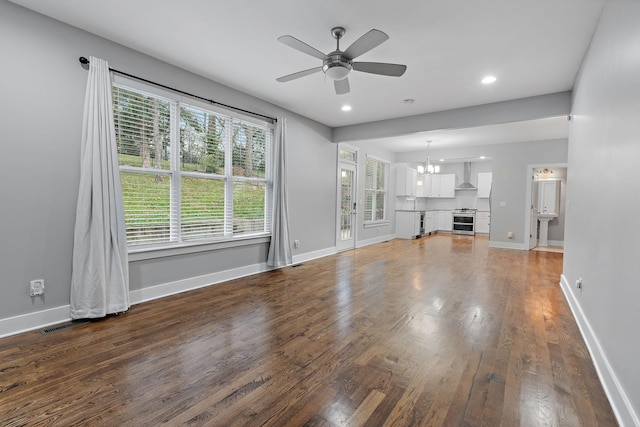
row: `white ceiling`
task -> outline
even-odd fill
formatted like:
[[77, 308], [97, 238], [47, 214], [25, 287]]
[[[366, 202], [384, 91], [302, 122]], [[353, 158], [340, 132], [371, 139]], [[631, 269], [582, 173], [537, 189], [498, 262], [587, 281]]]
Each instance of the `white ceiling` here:
[[[278, 105], [332, 127], [425, 113], [570, 90], [605, 0], [378, 0], [324, 0], [320, 2], [293, 0], [254, 1], [170, 0], [55, 0], [10, 0], [18, 4]], [[391, 38], [357, 60], [406, 64], [407, 72], [400, 78], [378, 76], [355, 71], [350, 74], [351, 93], [344, 95], [335, 95], [332, 82], [319, 73], [286, 83], [275, 82], [277, 77], [320, 65], [321, 61], [277, 42], [279, 36], [289, 34], [326, 53], [335, 50], [335, 41], [329, 33], [333, 26], [343, 26], [347, 30], [341, 45], [342, 50], [373, 27], [386, 32]], [[494, 85], [482, 85], [479, 80], [487, 74], [494, 74], [498, 80]], [[347, 103], [354, 109], [346, 114], [339, 109]], [[400, 152], [413, 142], [401, 140]], [[457, 132], [448, 130], [447, 135], [453, 138]], [[416, 100], [410, 104], [402, 101], [409, 98]]]

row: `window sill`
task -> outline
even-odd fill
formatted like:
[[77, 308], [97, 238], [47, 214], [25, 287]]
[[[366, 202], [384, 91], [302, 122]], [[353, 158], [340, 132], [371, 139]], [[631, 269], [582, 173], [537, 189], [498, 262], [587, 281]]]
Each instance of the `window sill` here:
[[186, 242], [177, 244], [134, 247], [128, 249], [128, 257], [129, 261], [137, 261], [182, 255], [200, 252], [211, 251], [244, 246], [268, 243], [270, 242], [270, 235], [265, 234], [244, 236], [223, 240], [210, 240], [202, 242]]
[[382, 226], [386, 226], [390, 225], [390, 221], [386, 220], [382, 220], [380, 221], [376, 221], [368, 222], [364, 223], [364, 228], [372, 228]]

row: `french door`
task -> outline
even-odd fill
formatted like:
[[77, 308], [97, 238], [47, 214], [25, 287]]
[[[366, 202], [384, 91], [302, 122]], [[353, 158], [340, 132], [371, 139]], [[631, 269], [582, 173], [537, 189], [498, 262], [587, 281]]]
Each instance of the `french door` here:
[[337, 250], [341, 251], [355, 248], [357, 218], [356, 165], [340, 162], [338, 169], [338, 202], [337, 235]]

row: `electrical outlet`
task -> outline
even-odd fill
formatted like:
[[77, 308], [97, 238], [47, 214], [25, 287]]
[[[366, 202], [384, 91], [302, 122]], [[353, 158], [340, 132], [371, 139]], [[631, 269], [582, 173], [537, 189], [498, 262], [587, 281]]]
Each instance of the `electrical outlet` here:
[[580, 278], [576, 280], [576, 287], [581, 290], [582, 290], [582, 278]]
[[37, 280], [32, 280], [30, 283], [30, 296], [36, 296], [43, 295], [44, 293], [45, 286], [44, 285], [44, 280], [42, 279], [35, 279]]
[[300, 241], [298, 240], [294, 240], [294, 248], [299, 248], [300, 246]]

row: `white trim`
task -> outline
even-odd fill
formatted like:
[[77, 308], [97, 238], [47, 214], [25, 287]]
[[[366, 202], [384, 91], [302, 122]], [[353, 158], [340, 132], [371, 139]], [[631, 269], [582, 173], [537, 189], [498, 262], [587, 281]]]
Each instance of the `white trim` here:
[[[216, 284], [227, 281], [271, 270], [265, 263], [257, 264], [176, 281], [136, 290], [129, 291], [131, 304], [133, 305]], [[70, 321], [70, 305], [58, 307], [17, 316], [4, 319], [0, 319], [0, 338], [25, 332], [68, 321]]]
[[308, 261], [336, 254], [338, 252], [336, 247], [331, 247], [313, 252], [310, 252], [293, 256], [293, 265]]
[[387, 219], [383, 219], [385, 220], [380, 220], [364, 222], [363, 224], [363, 228], [373, 228], [383, 226], [388, 226], [392, 223]]
[[595, 333], [583, 311], [579, 301], [576, 297], [564, 274], [562, 274], [560, 284], [562, 290], [590, 354], [597, 372], [598, 376], [618, 421], [621, 427], [632, 425], [640, 427], [640, 419], [635, 412], [632, 404], [621, 385]]
[[[185, 279], [129, 291], [130, 299], [132, 305], [177, 294], [188, 291], [213, 285], [223, 282], [272, 270], [265, 262], [256, 264]], [[0, 338], [39, 329], [52, 325], [70, 321], [70, 305], [62, 306], [8, 318], [0, 319]], [[336, 247], [331, 247], [325, 249], [294, 256], [294, 264], [295, 264], [331, 255], [338, 253]]]
[[494, 248], [508, 249], [521, 250], [528, 250], [524, 243], [513, 243], [507, 242], [493, 241], [489, 241], [489, 247]]
[[357, 242], [356, 244], [356, 248], [360, 248], [374, 244], [389, 241], [397, 238], [398, 237], [394, 234], [390, 234], [388, 235], [380, 236], [373, 238], [362, 240]]
[[201, 240], [196, 242], [183, 242], [179, 244], [148, 246], [139, 245], [139, 247], [134, 246], [128, 248], [128, 258], [130, 262], [151, 259], [181, 255], [205, 251], [210, 251], [250, 245], [256, 245], [270, 242], [270, 235], [246, 235], [235, 237], [231, 239], [225, 239], [205, 241]]
[[67, 305], [53, 308], [3, 319], [0, 319], [0, 338], [1, 338], [41, 328], [55, 324], [71, 320], [70, 315], [70, 306]]
[[[339, 159], [337, 165], [336, 208], [336, 237], [335, 244], [338, 251], [347, 250], [355, 248], [355, 244], [357, 240], [357, 235], [360, 207], [358, 201], [358, 167], [357, 162], [352, 162], [344, 161]], [[341, 213], [342, 205], [342, 178], [341, 173], [346, 170], [353, 172], [353, 178], [351, 190], [352, 201], [356, 204], [355, 213], [351, 213], [351, 239], [342, 240], [342, 229], [341, 231], [342, 217]], [[357, 159], [358, 151], [351, 151], [355, 153]], [[339, 144], [339, 151], [343, 144]]]
[[177, 294], [180, 293], [217, 284], [223, 282], [248, 276], [271, 270], [264, 261], [263, 263], [246, 266], [181, 280], [130, 291], [130, 298], [132, 305]]
[[564, 247], [564, 241], [554, 240], [548, 240], [549, 247], [550, 246]]
[[[366, 154], [365, 159], [370, 159], [383, 163], [388, 164], [390, 167], [392, 163], [390, 160], [387, 160], [380, 157], [376, 157], [376, 156], [370, 154]], [[389, 172], [390, 173], [391, 173], [390, 169]]]

